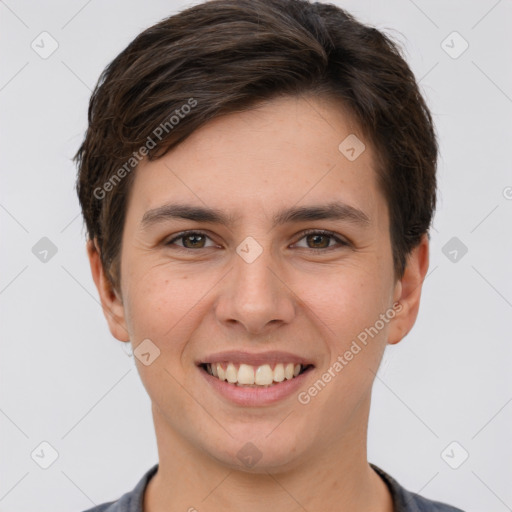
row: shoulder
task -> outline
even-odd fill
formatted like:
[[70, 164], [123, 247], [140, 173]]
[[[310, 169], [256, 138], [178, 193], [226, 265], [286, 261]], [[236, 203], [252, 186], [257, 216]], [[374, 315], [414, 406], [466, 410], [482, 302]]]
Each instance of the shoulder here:
[[158, 464], [156, 464], [147, 471], [132, 490], [124, 494], [117, 500], [103, 503], [83, 511], [84, 512], [143, 512], [142, 506], [143, 506], [144, 493], [149, 481], [158, 470]]
[[465, 512], [460, 509], [445, 503], [428, 499], [406, 489], [400, 485], [397, 481], [384, 471], [370, 462], [370, 465], [384, 481], [390, 490], [394, 504], [394, 512]]
[[[421, 496], [415, 493], [410, 492], [404, 490], [405, 495], [410, 502], [414, 503], [416, 508], [411, 509], [420, 512], [465, 512], [460, 509], [445, 503], [428, 499]], [[404, 511], [409, 510], [408, 508], [404, 508]]]
[[82, 512], [110, 512], [111, 506], [117, 503], [118, 502], [113, 501], [111, 502], [107, 502], [88, 509]]

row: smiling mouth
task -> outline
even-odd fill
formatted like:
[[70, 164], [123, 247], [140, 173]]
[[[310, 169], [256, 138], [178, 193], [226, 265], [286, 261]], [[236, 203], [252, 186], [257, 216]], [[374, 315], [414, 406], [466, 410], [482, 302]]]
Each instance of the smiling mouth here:
[[221, 363], [203, 363], [198, 366], [213, 377], [237, 386], [244, 387], [270, 387], [285, 381], [291, 380], [308, 371], [314, 367], [310, 364], [306, 365], [289, 363], [266, 364], [255, 366], [242, 363], [238, 364], [233, 362], [225, 362]]

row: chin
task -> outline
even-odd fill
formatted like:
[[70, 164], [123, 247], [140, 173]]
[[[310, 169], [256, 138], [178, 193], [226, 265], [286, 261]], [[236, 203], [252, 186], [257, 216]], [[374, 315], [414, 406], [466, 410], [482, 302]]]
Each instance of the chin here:
[[275, 434], [265, 437], [260, 429], [253, 429], [254, 435], [249, 435], [249, 429], [245, 429], [246, 436], [238, 436], [234, 439], [230, 438], [224, 450], [217, 450], [218, 444], [210, 450], [204, 447], [216, 461], [233, 470], [256, 474], [265, 474], [271, 472], [281, 472], [293, 469], [296, 466], [301, 464], [300, 460], [305, 443], [300, 442], [301, 450], [296, 449], [299, 444], [289, 433], [272, 438]]

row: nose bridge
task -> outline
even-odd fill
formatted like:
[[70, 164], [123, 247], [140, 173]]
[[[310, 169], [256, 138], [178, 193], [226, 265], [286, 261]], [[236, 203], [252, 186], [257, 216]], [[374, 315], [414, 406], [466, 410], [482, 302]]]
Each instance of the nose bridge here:
[[243, 325], [248, 332], [256, 333], [264, 331], [270, 323], [287, 323], [292, 320], [294, 313], [293, 295], [283, 283], [279, 275], [279, 262], [275, 261], [270, 246], [270, 238], [258, 241], [251, 237], [247, 237], [237, 248], [233, 258], [233, 269], [229, 274], [228, 284], [223, 290], [216, 312], [219, 319], [224, 322], [235, 322]]
[[276, 297], [274, 292], [276, 278], [274, 274], [271, 270], [272, 266], [272, 258], [269, 249], [265, 249], [254, 261], [247, 261], [244, 257], [239, 255], [235, 260], [235, 265], [233, 278], [235, 293], [246, 304], [252, 304], [257, 307], [261, 308], [266, 305], [269, 306], [275, 301]]

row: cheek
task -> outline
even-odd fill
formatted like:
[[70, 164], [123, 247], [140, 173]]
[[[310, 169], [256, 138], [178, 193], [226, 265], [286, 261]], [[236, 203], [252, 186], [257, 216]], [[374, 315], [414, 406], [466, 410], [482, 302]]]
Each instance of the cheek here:
[[161, 349], [168, 346], [170, 340], [179, 340], [198, 307], [201, 296], [205, 293], [204, 286], [200, 286], [186, 275], [181, 275], [174, 271], [171, 278], [163, 267], [155, 267], [148, 271], [136, 275], [132, 275], [129, 289], [126, 295], [126, 304], [125, 308], [133, 340], [149, 338], [155, 341]]
[[308, 310], [312, 311], [311, 320], [325, 331], [325, 335], [342, 348], [347, 342], [355, 337], [365, 328], [373, 324], [385, 310], [388, 304], [389, 288], [388, 280], [376, 265], [360, 266], [350, 265], [324, 275], [301, 275], [296, 282], [297, 297], [307, 306], [304, 310], [307, 315]]

